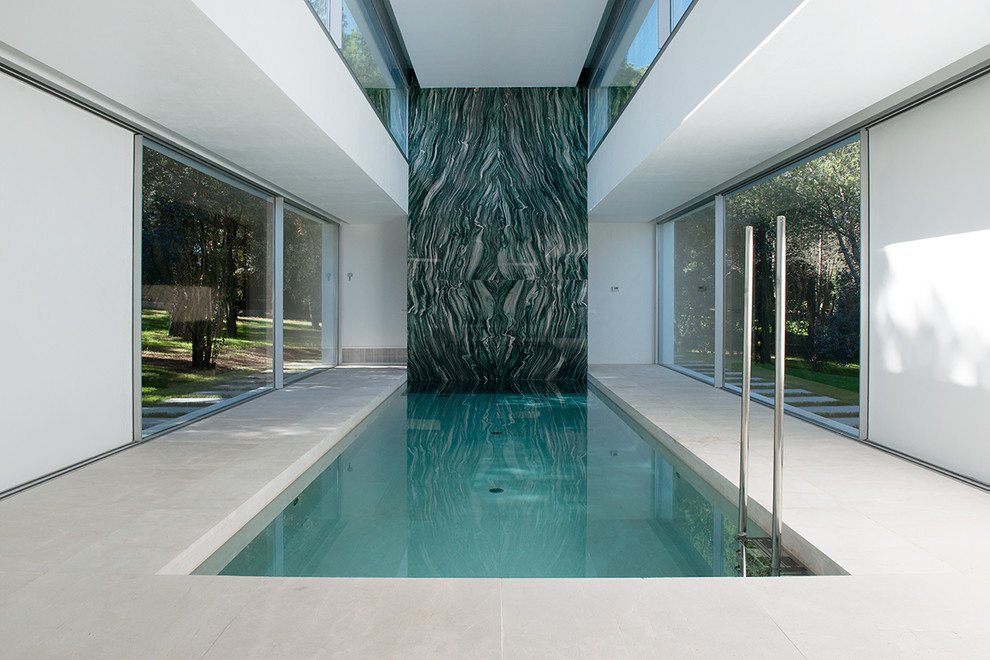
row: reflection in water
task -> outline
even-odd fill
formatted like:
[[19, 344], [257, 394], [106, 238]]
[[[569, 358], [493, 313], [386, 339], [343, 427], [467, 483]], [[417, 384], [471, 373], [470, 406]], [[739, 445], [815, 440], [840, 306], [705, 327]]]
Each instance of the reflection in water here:
[[735, 574], [735, 508], [717, 497], [686, 469], [659, 455], [598, 398], [565, 386], [540, 395], [530, 387], [467, 394], [454, 391], [415, 392], [399, 398], [221, 571], [233, 575], [474, 577], [686, 576]]

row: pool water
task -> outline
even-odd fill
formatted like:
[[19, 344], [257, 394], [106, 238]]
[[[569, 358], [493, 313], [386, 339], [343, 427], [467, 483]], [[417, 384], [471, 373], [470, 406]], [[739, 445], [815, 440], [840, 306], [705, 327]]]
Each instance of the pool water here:
[[220, 552], [231, 558], [218, 572], [224, 575], [391, 577], [619, 577], [736, 575], [736, 508], [679, 463], [654, 440], [629, 425], [599, 397], [583, 388], [579, 391], [473, 393], [411, 392], [392, 398], [329, 466], [291, 491], [284, 509], [270, 511], [253, 525], [252, 538], [236, 537]]

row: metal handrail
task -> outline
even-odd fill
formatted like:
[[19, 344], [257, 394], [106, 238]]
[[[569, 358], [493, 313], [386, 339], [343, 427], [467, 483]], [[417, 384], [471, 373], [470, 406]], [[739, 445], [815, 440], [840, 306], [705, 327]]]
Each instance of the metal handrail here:
[[[776, 263], [776, 338], [773, 453], [773, 492], [771, 540], [771, 574], [779, 577], [781, 568], [782, 504], [782, 481], [783, 461], [782, 456], [786, 355], [785, 348], [786, 320], [786, 216], [777, 216]], [[753, 310], [753, 227], [748, 225], [745, 229], [743, 349], [742, 388], [740, 423], [740, 454], [738, 545], [740, 573], [744, 578], [747, 574], [746, 552], [748, 513], [749, 428], [751, 387], [752, 338]]]
[[749, 429], [751, 378], [753, 306], [753, 260], [754, 256], [753, 241], [754, 231], [752, 226], [745, 226], [744, 280], [743, 289], [744, 304], [743, 337], [742, 392], [740, 431], [740, 462], [738, 520], [739, 562], [740, 573], [744, 578], [747, 574], [746, 545], [748, 513]]
[[773, 491], [771, 575], [780, 576], [782, 523], [781, 512], [783, 487], [782, 482], [783, 460], [782, 456], [784, 405], [785, 371], [786, 354], [785, 349], [786, 323], [786, 243], [785, 216], [777, 216], [776, 272], [776, 337], [773, 456]]

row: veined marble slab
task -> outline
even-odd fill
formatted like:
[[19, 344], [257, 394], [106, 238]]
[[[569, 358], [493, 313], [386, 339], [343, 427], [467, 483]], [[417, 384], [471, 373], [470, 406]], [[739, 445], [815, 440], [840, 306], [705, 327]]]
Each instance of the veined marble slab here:
[[587, 228], [586, 109], [583, 90], [567, 88], [525, 88], [517, 89], [417, 89], [411, 97], [408, 271], [408, 367], [410, 381], [583, 380], [587, 370]]

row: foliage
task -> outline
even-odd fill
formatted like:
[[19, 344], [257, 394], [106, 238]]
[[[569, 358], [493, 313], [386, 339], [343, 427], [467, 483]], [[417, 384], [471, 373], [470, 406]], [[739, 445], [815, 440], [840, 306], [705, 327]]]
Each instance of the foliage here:
[[366, 88], [387, 88], [388, 84], [385, 79], [370, 47], [362, 33], [355, 28], [348, 30], [346, 18], [344, 24], [343, 44], [341, 50], [344, 57], [354, 74], [362, 85]]
[[307, 0], [312, 7], [314, 11], [323, 23], [329, 28], [329, 24], [330, 4], [329, 0]]
[[676, 221], [673, 226], [674, 256], [674, 284], [675, 292], [674, 347], [680, 352], [687, 350], [709, 356], [714, 352], [715, 300], [715, 272], [713, 258], [715, 247], [714, 209], [709, 206]]
[[648, 66], [634, 67], [630, 62], [624, 62], [622, 66], [617, 70], [608, 88], [608, 125], [611, 126], [617, 118], [647, 71]]
[[299, 216], [286, 210], [284, 226], [284, 318], [289, 319], [297, 319], [309, 321], [313, 329], [319, 329], [322, 319], [322, 240], [323, 224]]
[[[169, 335], [170, 321], [168, 311], [145, 309], [142, 313], [142, 401], [145, 406], [173, 397], [209, 390], [271, 367], [270, 349], [271, 345], [271, 322], [266, 319], [244, 318], [240, 320], [241, 330], [237, 338], [226, 340], [222, 354], [216, 355], [216, 365], [212, 368], [193, 368], [188, 359], [191, 340]], [[232, 390], [231, 395], [240, 393]]]
[[[799, 357], [809, 360], [814, 369], [824, 369], [826, 364], [858, 362], [859, 345], [860, 245], [860, 192], [859, 143], [851, 143], [773, 177], [727, 199], [730, 232], [727, 271], [738, 287], [742, 276], [742, 235], [745, 224], [754, 226], [754, 355], [757, 361], [766, 364], [771, 362], [774, 328], [773, 305], [775, 217], [783, 214], [787, 219], [787, 318], [789, 322], [799, 322], [806, 331], [790, 348]], [[733, 319], [739, 334], [738, 319]]]
[[[754, 541], [747, 540], [745, 544], [745, 548], [747, 563], [747, 568], [746, 575], [749, 577], [768, 577], [772, 576], [772, 567], [771, 558], [764, 553]], [[738, 550], [736, 554], [737, 571], [738, 569]]]
[[142, 238], [142, 301], [144, 306], [169, 311], [170, 334], [189, 341], [192, 365], [201, 369], [213, 368], [224, 339], [237, 336], [237, 315], [246, 305], [266, 306], [265, 279], [268, 239], [267, 202], [262, 199], [151, 149], [145, 149], [143, 163]]
[[675, 483], [676, 521], [680, 529], [703, 562], [709, 566], [713, 564], [712, 529], [712, 524], [714, 508], [712, 504], [683, 479], [678, 479]]
[[365, 90], [372, 105], [379, 116], [388, 124], [391, 104], [391, 87], [383, 74], [382, 69], [365, 37], [356, 26], [350, 26], [345, 12], [342, 22], [342, 41], [341, 52], [353, 73]]

